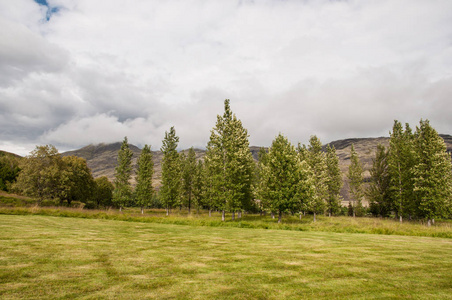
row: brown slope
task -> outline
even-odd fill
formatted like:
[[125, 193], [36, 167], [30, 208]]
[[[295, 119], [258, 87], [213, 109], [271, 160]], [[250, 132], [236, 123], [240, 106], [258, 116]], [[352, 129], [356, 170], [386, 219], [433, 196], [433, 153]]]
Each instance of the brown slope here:
[[0, 151], [0, 156], [11, 157], [17, 158], [21, 158], [21, 156], [16, 154], [1, 150]]
[[[72, 155], [86, 159], [88, 167], [91, 169], [94, 178], [105, 176], [111, 181], [113, 182], [115, 177], [115, 168], [117, 164], [118, 152], [121, 146], [120, 142], [117, 143], [107, 144], [89, 145], [80, 149], [62, 153], [63, 156], [68, 156]], [[161, 151], [152, 151], [154, 166], [154, 172], [153, 181], [156, 188], [158, 188], [161, 184], [161, 162], [163, 155]], [[135, 178], [136, 174], [137, 160], [142, 150], [132, 144], [128, 144], [133, 153], [132, 160], [133, 169], [132, 176], [132, 184], [134, 185], [136, 182]], [[196, 157], [198, 159], [203, 158], [205, 150], [195, 149]], [[185, 152], [189, 150], [184, 150], [181, 152]]]

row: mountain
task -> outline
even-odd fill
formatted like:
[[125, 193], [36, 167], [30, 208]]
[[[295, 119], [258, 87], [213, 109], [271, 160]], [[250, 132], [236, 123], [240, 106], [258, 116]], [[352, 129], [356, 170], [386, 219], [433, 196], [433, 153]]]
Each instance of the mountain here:
[[0, 150], [0, 158], [1, 156], [12, 157], [16, 158], [20, 158], [22, 157], [16, 154], [5, 151]]
[[[88, 167], [91, 169], [94, 179], [105, 175], [110, 181], [114, 182], [115, 172], [115, 168], [117, 164], [118, 152], [121, 147], [121, 142], [110, 144], [89, 145], [77, 150], [62, 153], [63, 156], [70, 156], [72, 155], [86, 159]], [[154, 174], [153, 179], [155, 187], [158, 188], [161, 184], [161, 162], [164, 154], [160, 151], [151, 151], [153, 155], [154, 169]], [[129, 143], [129, 148], [133, 151], [132, 162], [134, 171], [132, 174], [132, 184], [134, 185], [136, 182], [135, 178], [136, 176], [137, 160], [141, 152], [139, 148]], [[194, 149], [196, 154], [196, 158], [199, 159], [203, 157], [205, 152], [204, 150]], [[185, 152], [189, 150], [184, 150], [181, 152]]]
[[[363, 165], [365, 171], [364, 176], [367, 182], [370, 177], [370, 170], [378, 143], [388, 147], [389, 145], [389, 137], [379, 137], [377, 138], [356, 138], [339, 140], [328, 143], [335, 147], [339, 160], [340, 168], [343, 174], [344, 186], [342, 189], [341, 194], [345, 201], [349, 200], [347, 179], [348, 167], [350, 163], [350, 155], [351, 145], [354, 144], [355, 149]], [[107, 144], [89, 145], [80, 149], [63, 153], [61, 154], [64, 156], [72, 155], [85, 158], [88, 165], [91, 169], [94, 177], [107, 176], [112, 182], [114, 179], [115, 167], [117, 163], [117, 155], [121, 145], [120, 141], [119, 143]], [[157, 189], [161, 185], [161, 162], [163, 155], [161, 151], [152, 151], [154, 163], [154, 184]], [[129, 146], [133, 153], [133, 166], [136, 171], [136, 161], [142, 149], [130, 144]], [[440, 135], [445, 141], [449, 153], [452, 153], [452, 136], [448, 135]], [[254, 160], [257, 160], [260, 147], [254, 146], [250, 147]], [[205, 154], [205, 150], [199, 149], [195, 149], [196, 159], [202, 159]], [[135, 172], [131, 183], [135, 184]], [[184, 149], [182, 152], [189, 151]]]

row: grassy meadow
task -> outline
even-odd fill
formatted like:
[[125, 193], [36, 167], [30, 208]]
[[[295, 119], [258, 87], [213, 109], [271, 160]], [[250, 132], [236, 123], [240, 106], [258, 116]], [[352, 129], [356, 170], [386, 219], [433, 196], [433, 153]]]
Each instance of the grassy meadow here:
[[[169, 299], [406, 299], [450, 299], [452, 292], [452, 239], [447, 238], [319, 231], [282, 230], [228, 227], [196, 226], [196, 218], [184, 217], [191, 225], [166, 224], [154, 222], [81, 217], [20, 214], [0, 214], [0, 299], [144, 299], [148, 298]], [[176, 216], [165, 220], [177, 220]], [[230, 225], [239, 222], [225, 222]]]

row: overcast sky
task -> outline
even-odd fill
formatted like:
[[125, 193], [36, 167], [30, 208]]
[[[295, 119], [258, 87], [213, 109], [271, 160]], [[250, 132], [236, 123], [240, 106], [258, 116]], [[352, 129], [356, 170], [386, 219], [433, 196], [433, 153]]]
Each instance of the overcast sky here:
[[216, 1], [186, 0], [174, 1], [132, 0], [0, 0], [0, 149], [26, 156], [36, 145], [53, 144], [61, 151], [78, 148], [90, 144], [117, 142], [127, 136], [130, 142], [139, 146], [150, 144], [153, 150], [159, 149], [165, 132], [173, 125], [180, 140], [180, 148], [205, 147], [218, 114], [223, 114], [224, 99], [230, 99], [232, 110], [248, 130], [251, 145], [268, 146], [280, 131], [293, 142], [307, 143], [311, 135], [316, 135], [325, 143], [342, 138], [388, 136], [395, 119], [415, 127], [421, 118], [426, 119], [441, 133], [452, 134], [452, 1], [381, 0], [377, 1], [298, 1], [294, 0], [242, 1]]

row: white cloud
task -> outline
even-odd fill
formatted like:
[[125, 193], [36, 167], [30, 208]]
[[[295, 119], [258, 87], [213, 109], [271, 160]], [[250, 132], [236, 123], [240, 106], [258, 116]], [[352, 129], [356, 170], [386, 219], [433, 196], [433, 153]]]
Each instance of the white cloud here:
[[448, 1], [269, 1], [191, 1], [55, 0], [47, 2], [60, 10], [45, 23], [46, 9], [31, 1], [0, 2], [0, 24], [4, 29], [0, 33], [0, 124], [3, 128], [0, 139], [20, 145], [25, 140], [38, 143], [51, 142], [62, 147], [78, 147], [88, 143], [120, 141], [126, 134], [131, 142], [142, 145], [148, 143], [159, 149], [165, 131], [174, 125], [181, 140], [181, 147], [205, 146], [217, 115], [222, 113], [224, 98], [230, 98], [233, 110], [249, 130], [251, 144], [266, 145], [281, 131], [294, 142], [307, 142], [311, 134], [317, 134], [325, 142], [340, 138], [381, 135], [387, 135], [395, 118], [414, 125], [422, 118], [429, 118], [440, 132], [451, 133], [450, 106], [452, 67], [452, 2]]

